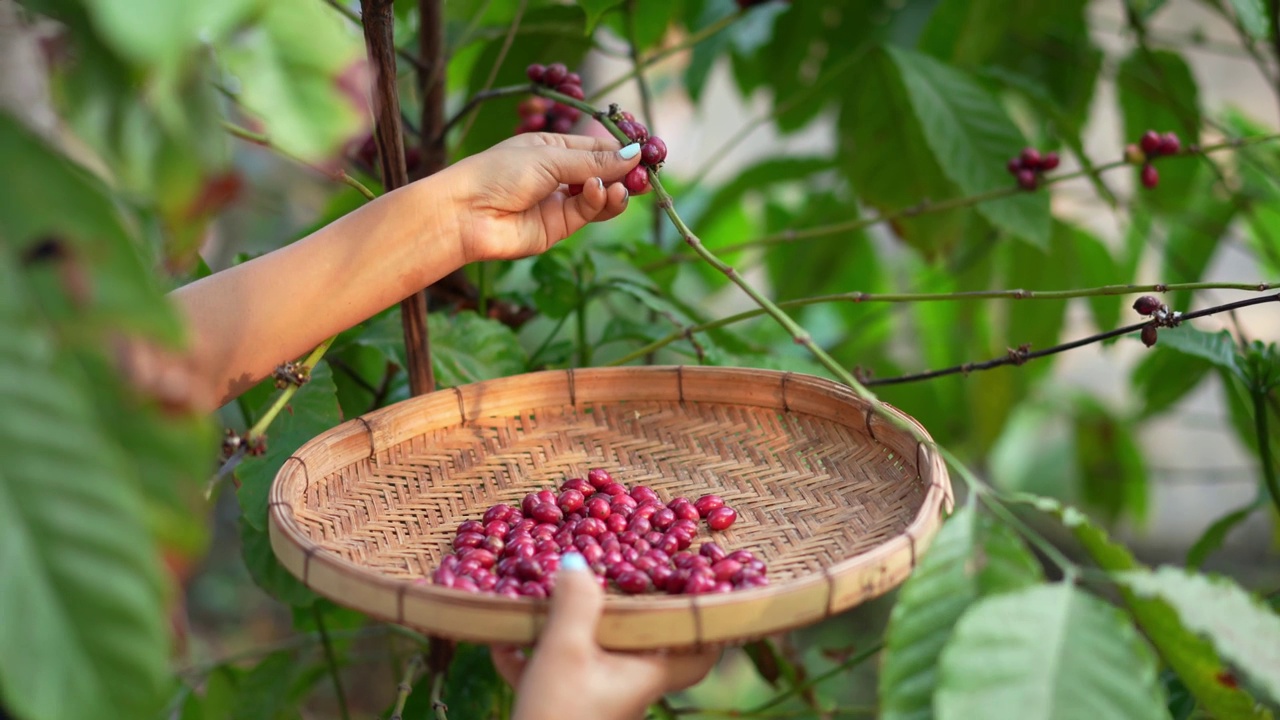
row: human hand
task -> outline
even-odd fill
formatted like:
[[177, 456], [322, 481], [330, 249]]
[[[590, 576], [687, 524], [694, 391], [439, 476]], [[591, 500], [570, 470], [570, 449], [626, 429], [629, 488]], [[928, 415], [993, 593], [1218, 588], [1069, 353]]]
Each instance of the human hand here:
[[[634, 143], [621, 150], [617, 140], [574, 135], [529, 133], [518, 135], [466, 159], [421, 182], [432, 183], [430, 192], [443, 202], [444, 216], [457, 225], [448, 229], [459, 240], [465, 262], [502, 259], [515, 259], [541, 253], [591, 222], [612, 219], [624, 210], [630, 196], [619, 180], [639, 162], [640, 145]], [[569, 196], [567, 185], [583, 185], [581, 194]]]
[[647, 707], [664, 694], [689, 687], [704, 678], [720, 656], [718, 650], [684, 654], [611, 652], [600, 648], [595, 639], [596, 627], [604, 605], [604, 592], [580, 555], [567, 552], [561, 559], [548, 619], [531, 660], [516, 648], [494, 648], [490, 651], [498, 672], [517, 690], [514, 720], [633, 720], [642, 717]]

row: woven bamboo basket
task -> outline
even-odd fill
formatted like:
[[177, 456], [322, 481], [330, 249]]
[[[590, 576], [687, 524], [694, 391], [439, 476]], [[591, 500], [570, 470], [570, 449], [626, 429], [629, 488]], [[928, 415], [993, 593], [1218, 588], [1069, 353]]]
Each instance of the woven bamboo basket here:
[[[954, 503], [946, 466], [928, 446], [879, 415], [843, 385], [807, 375], [762, 370], [674, 366], [547, 371], [488, 381], [426, 394], [348, 421], [310, 440], [282, 465], [270, 494], [270, 539], [279, 560], [311, 589], [346, 606], [429, 634], [474, 642], [528, 644], [538, 636], [548, 601], [471, 593], [430, 584], [427, 578], [450, 548], [456, 526], [500, 501], [516, 504], [529, 490], [554, 486], [601, 466], [626, 486], [649, 485], [664, 499], [716, 492], [740, 512], [738, 522], [715, 538], [727, 549], [749, 549], [768, 563], [770, 586], [719, 594], [609, 596], [597, 635], [602, 646], [614, 649], [678, 648], [738, 642], [814, 623], [890, 590], [906, 578]], [[916, 424], [895, 408], [887, 411]]]

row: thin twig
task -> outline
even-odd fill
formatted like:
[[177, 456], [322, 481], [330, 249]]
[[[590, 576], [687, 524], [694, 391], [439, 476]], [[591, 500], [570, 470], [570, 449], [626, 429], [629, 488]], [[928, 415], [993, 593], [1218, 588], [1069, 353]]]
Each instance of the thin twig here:
[[1256, 436], [1259, 448], [1259, 457], [1261, 464], [1261, 471], [1264, 481], [1276, 510], [1280, 513], [1280, 480], [1277, 476], [1271, 452], [1271, 440], [1268, 429], [1268, 421], [1267, 416], [1270, 411], [1266, 401], [1268, 393], [1266, 388], [1252, 388], [1251, 393], [1254, 407]]
[[[1027, 351], [1021, 348], [1011, 350], [1005, 355], [985, 362], [967, 363], [942, 369], [888, 378], [868, 380], [865, 384], [869, 386], [880, 386], [928, 380], [949, 375], [969, 373], [1009, 365], [1020, 365], [1031, 360], [1045, 357], [1142, 330], [1150, 321], [1144, 321], [1034, 352]], [[1181, 317], [1181, 322], [1263, 303], [1280, 301], [1280, 294], [1253, 298], [1185, 313]]]
[[360, 192], [368, 200], [376, 200], [376, 195], [356, 179], [348, 174], [344, 169], [328, 170], [312, 163], [274, 144], [266, 134], [254, 132], [225, 120], [220, 122], [225, 131], [234, 136], [260, 146], [268, 148], [281, 155], [318, 173], [337, 181], [344, 183]]
[[781, 704], [787, 700], [819, 684], [864, 662], [883, 650], [885, 643], [881, 640], [836, 666], [805, 681], [789, 688], [775, 697], [744, 712], [744, 715], [755, 715]]
[[398, 690], [396, 702], [393, 711], [387, 720], [402, 720], [405, 706], [413, 687], [413, 679], [423, 662], [422, 653], [415, 653], [407, 665], [402, 678], [398, 685]]
[[531, 92], [531, 86], [527, 84], [507, 86], [492, 89], [478, 93], [468, 100], [444, 125], [441, 133], [448, 133], [450, 129], [467, 116], [479, 105], [489, 100], [498, 98], [525, 94]]
[[445, 673], [441, 672], [436, 672], [433, 677], [431, 693], [431, 706], [434, 712], [436, 720], [447, 720], [447, 705], [442, 700], [445, 677]]
[[331, 640], [324, 623], [323, 610], [319, 604], [313, 604], [313, 612], [323, 651], [332, 680], [341, 718], [345, 720], [351, 720], [345, 694], [340, 675], [340, 670]]
[[[779, 307], [790, 309], [816, 304], [836, 302], [849, 302], [857, 304], [876, 303], [904, 303], [958, 301], [1003, 298], [1018, 300], [1060, 300], [1086, 297], [1109, 296], [1145, 292], [1168, 292], [1222, 289], [1264, 292], [1280, 286], [1275, 283], [1224, 283], [1200, 282], [1196, 283], [1171, 283], [1114, 285], [1058, 291], [1031, 291], [1022, 289], [979, 291], [963, 291], [951, 293], [886, 293], [882, 294], [854, 292], [811, 297], [778, 302]], [[704, 332], [762, 316], [765, 312], [758, 308], [715, 320], [683, 328], [608, 364], [622, 365], [662, 348], [691, 334]]]

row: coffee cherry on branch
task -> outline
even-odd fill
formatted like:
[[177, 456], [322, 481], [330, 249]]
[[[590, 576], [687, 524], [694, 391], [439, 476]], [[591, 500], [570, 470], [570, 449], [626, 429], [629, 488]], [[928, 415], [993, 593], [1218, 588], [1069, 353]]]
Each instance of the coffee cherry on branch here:
[[1160, 135], [1153, 130], [1148, 130], [1141, 136], [1139, 144], [1144, 153], [1151, 157], [1160, 153], [1161, 139]]
[[1157, 326], [1153, 322], [1142, 327], [1140, 337], [1144, 345], [1149, 348], [1156, 344], [1158, 336]]
[[1060, 156], [1055, 152], [1049, 152], [1042, 154], [1036, 149], [1031, 147], [1026, 147], [1016, 156], [1010, 159], [1006, 164], [1006, 168], [1022, 189], [1030, 191], [1037, 189], [1040, 177], [1043, 173], [1057, 168], [1060, 163]]
[[1035, 172], [1029, 169], [1023, 169], [1018, 171], [1016, 177], [1018, 185], [1023, 189], [1028, 191], [1035, 190], [1038, 184], [1038, 177]]
[[1149, 316], [1153, 314], [1161, 307], [1162, 303], [1156, 298], [1152, 296], [1141, 296], [1133, 303], [1133, 309], [1139, 314], [1145, 316]]
[[1156, 168], [1151, 163], [1147, 163], [1142, 166], [1140, 176], [1141, 182], [1143, 186], [1149, 189], [1155, 188], [1159, 181], [1159, 174]]
[[624, 177], [623, 184], [630, 194], [635, 195], [639, 195], [648, 191], [650, 187], [650, 182], [647, 170], [644, 165], [639, 165], [630, 170]]
[[[523, 120], [515, 130], [516, 134], [545, 131], [561, 134], [568, 134], [582, 113], [578, 108], [555, 102], [536, 95], [522, 102], [517, 110]], [[584, 99], [585, 95], [581, 87], [581, 77], [576, 73], [570, 73], [562, 62], [545, 66], [535, 63], [527, 67], [526, 74], [532, 82], [578, 100]]]
[[1181, 148], [1180, 140], [1174, 132], [1167, 132], [1161, 136], [1158, 150], [1160, 155], [1169, 155], [1178, 153]]

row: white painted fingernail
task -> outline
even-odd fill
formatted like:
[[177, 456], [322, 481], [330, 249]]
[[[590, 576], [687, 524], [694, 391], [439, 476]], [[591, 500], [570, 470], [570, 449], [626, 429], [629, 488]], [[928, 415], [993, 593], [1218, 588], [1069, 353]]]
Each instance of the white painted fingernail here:
[[595, 182], [598, 188], [602, 190], [604, 189], [604, 184], [601, 178], [597, 177], [596, 179], [595, 177]]
[[622, 159], [629, 160], [635, 158], [641, 151], [641, 147], [639, 143], [635, 143], [633, 142], [617, 152]]

